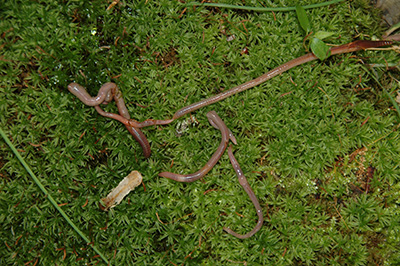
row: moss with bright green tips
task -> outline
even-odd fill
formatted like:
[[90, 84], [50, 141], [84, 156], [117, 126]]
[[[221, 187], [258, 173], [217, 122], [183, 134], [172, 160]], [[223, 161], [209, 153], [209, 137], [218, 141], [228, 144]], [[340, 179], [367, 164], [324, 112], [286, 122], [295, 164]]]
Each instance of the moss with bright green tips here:
[[[304, 35], [294, 12], [256, 12], [213, 7], [187, 7], [178, 1], [120, 1], [108, 11], [108, 1], [6, 1], [0, 4], [0, 126], [43, 185], [79, 229], [113, 265], [231, 265], [240, 263], [250, 265], [393, 265], [399, 263], [399, 151], [399, 116], [388, 94], [395, 100], [398, 89], [398, 55], [393, 51], [366, 51], [330, 57], [324, 61], [315, 61], [293, 69], [259, 86], [197, 111], [190, 116], [186, 116], [167, 126], [143, 129], [150, 142], [153, 154], [148, 160], [144, 158], [139, 146], [121, 123], [99, 116], [93, 108], [86, 106], [68, 92], [67, 85], [73, 81], [84, 85], [93, 96], [104, 82], [117, 82], [132, 117], [138, 120], [170, 118], [179, 108], [252, 79], [285, 62], [306, 53], [303, 43]], [[0, 265], [64, 265], [102, 264], [103, 260], [64, 220], [33, 181], [2, 139], [0, 145], [1, 188], [0, 199]], [[305, 10], [314, 31], [334, 32], [323, 42], [338, 45], [361, 39], [373, 39], [382, 35], [379, 13], [365, 0], [356, 0]], [[249, 240], [239, 240], [225, 233], [222, 228], [228, 225], [238, 233], [246, 233], [254, 226], [257, 216], [250, 200], [239, 184], [226, 153], [205, 179], [188, 185], [157, 177], [161, 171], [184, 173], [196, 172], [205, 163], [219, 145], [220, 133], [208, 124], [205, 114], [214, 109], [234, 133], [238, 142], [233, 151], [263, 208], [265, 222], [263, 228]], [[145, 182], [109, 213], [99, 210], [98, 202], [132, 170], [141, 172]], [[248, 6], [295, 6], [299, 2], [290, 0], [260, 2], [251, 0], [239, 3]], [[180, 121], [188, 125], [181, 135], [176, 133]], [[317, 4], [323, 1], [307, 0], [302, 5]], [[103, 108], [116, 113], [116, 107], [111, 104]], [[237, 5], [238, 1], [221, 1], [226, 4]]]

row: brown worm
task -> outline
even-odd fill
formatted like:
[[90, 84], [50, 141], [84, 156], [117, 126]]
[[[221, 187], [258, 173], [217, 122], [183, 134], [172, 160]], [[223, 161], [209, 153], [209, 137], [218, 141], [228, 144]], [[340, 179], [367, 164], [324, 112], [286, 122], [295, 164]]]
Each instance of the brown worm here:
[[[142, 131], [138, 128], [134, 127], [124, 124], [128, 131], [136, 140], [140, 145], [142, 148], [144, 157], [146, 158], [150, 157], [151, 153], [151, 150], [150, 145], [146, 137]], [[100, 107], [101, 106], [95, 106], [96, 111], [101, 115], [107, 117], [115, 119], [122, 122], [122, 121], [116, 118], [121, 117], [123, 117], [116, 114], [111, 113], [103, 111]], [[121, 114], [125, 111], [121, 111], [118, 107], [118, 109]], [[129, 114], [126, 118], [124, 119], [129, 119]]]
[[233, 154], [232, 150], [232, 146], [230, 145], [228, 149], [228, 154], [229, 158], [238, 178], [240, 184], [246, 192], [254, 205], [258, 216], [258, 221], [255, 227], [249, 232], [243, 235], [235, 232], [229, 228], [225, 227], [223, 229], [228, 233], [232, 235], [241, 239], [245, 239], [251, 237], [261, 229], [263, 222], [263, 216], [261, 207], [258, 200], [248, 182], [242, 170], [241, 169], [239, 164]]
[[214, 110], [207, 113], [207, 117], [211, 125], [221, 131], [222, 138], [219, 146], [216, 151], [209, 160], [203, 168], [196, 172], [192, 174], [184, 175], [168, 172], [163, 172], [159, 174], [159, 176], [171, 179], [180, 182], [192, 182], [197, 180], [205, 176], [215, 165], [221, 157], [225, 150], [230, 139], [236, 145], [236, 139], [219, 116], [217, 114]]
[[[84, 87], [76, 83], [70, 83], [68, 86], [68, 90], [73, 94], [79, 98], [83, 103], [89, 106], [94, 106], [96, 110], [100, 115], [111, 118], [115, 119], [123, 123], [133, 137], [138, 141], [142, 148], [145, 157], [148, 158], [151, 154], [150, 144], [145, 136], [139, 128], [145, 126], [161, 124], [168, 124], [174, 120], [147, 120], [141, 123], [135, 121], [130, 119], [129, 113], [126, 107], [120, 91], [117, 85], [110, 82], [103, 85], [100, 89], [97, 96], [93, 97], [89, 95]], [[119, 114], [115, 114], [103, 111], [99, 105], [102, 104], [107, 104], [113, 99], [114, 99], [118, 108]]]
[[107, 83], [102, 86], [99, 91], [97, 96], [93, 97], [90, 96], [87, 92], [84, 87], [76, 83], [70, 83], [68, 86], [68, 90], [77, 97], [85, 104], [89, 106], [94, 106], [99, 105], [103, 103], [106, 104], [111, 101], [113, 97], [112, 92], [112, 90], [117, 86], [113, 83]]
[[138, 128], [140, 128], [157, 125], [165, 125], [170, 123], [174, 121], [173, 119], [163, 120], [158, 120], [148, 119], [142, 122], [139, 122], [130, 118], [128, 111], [123, 100], [122, 95], [119, 89], [115, 83], [110, 82], [103, 85], [99, 91], [98, 95], [92, 98], [86, 91], [84, 87], [76, 83], [70, 83], [68, 86], [68, 90], [73, 94], [79, 98], [83, 103], [89, 106], [97, 106], [101, 104], [107, 104], [114, 98], [116, 102], [120, 115], [111, 113], [103, 112], [101, 115], [117, 120], [126, 125]]
[[[176, 119], [181, 117], [200, 108], [204, 107], [222, 100], [233, 95], [241, 92], [256, 86], [288, 70], [299, 65], [318, 59], [313, 53], [309, 53], [302, 56], [294, 59], [275, 68], [259, 77], [244, 83], [227, 91], [221, 93], [211, 97], [192, 104], [187, 106], [180, 109], [174, 114], [173, 119]], [[378, 47], [390, 45], [394, 42], [390, 41], [377, 41], [359, 40], [340, 46], [334, 47], [329, 50], [331, 55], [341, 54], [346, 53]]]

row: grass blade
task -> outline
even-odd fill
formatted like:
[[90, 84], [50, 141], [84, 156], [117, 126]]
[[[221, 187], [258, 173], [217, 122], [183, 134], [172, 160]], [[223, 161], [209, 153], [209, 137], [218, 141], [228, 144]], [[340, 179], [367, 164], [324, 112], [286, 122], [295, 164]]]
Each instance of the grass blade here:
[[[46, 196], [48, 199], [63, 217], [67, 222], [81, 237], [88, 245], [90, 241], [86, 236], [73, 222], [67, 215], [58, 205], [57, 203], [51, 195], [42, 184], [40, 181], [33, 172], [7, 136], [6, 135], [2, 129], [0, 127], [0, 134], [26, 170], [30, 175], [34, 181]], [[110, 266], [109, 262], [105, 256], [93, 245], [91, 245], [94, 251]]]
[[[226, 4], [218, 3], [205, 3], [195, 2], [191, 2], [186, 4], [186, 6], [201, 6], [218, 7], [232, 9], [239, 9], [253, 11], [262, 12], [275, 11], [279, 11], [283, 12], [288, 11], [295, 11], [297, 7], [260, 7], [242, 6]], [[331, 0], [333, 1], [329, 1], [321, 3], [302, 6], [305, 9], [317, 8], [334, 4], [345, 1], [343, 0]]]

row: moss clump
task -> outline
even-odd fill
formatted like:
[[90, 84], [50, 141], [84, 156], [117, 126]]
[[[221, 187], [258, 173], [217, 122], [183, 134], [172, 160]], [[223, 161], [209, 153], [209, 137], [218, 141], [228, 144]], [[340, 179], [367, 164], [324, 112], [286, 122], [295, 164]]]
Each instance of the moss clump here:
[[[152, 264], [227, 265], [240, 262], [252, 265], [340, 265], [395, 264], [400, 262], [398, 230], [399, 220], [399, 117], [385, 93], [371, 78], [365, 65], [383, 65], [370, 70], [394, 97], [398, 88], [395, 81], [399, 79], [397, 69], [387, 71], [385, 67], [399, 64], [398, 54], [390, 51], [366, 51], [332, 57], [322, 62], [316, 61], [296, 68], [262, 85], [195, 112], [192, 116], [198, 120], [178, 137], [176, 133], [177, 122], [167, 126], [144, 129], [154, 151], [151, 158], [145, 160], [139, 146], [120, 123], [102, 117], [67, 92], [67, 84], [73, 81], [83, 84], [93, 96], [104, 82], [114, 81], [119, 85], [132, 117], [138, 120], [170, 118], [177, 109], [252, 79], [289, 60], [304, 54], [303, 34], [294, 12], [260, 13], [208, 7], [187, 8], [175, 1], [124, 1], [107, 10], [109, 3], [102, 1], [6, 1], [0, 5], [0, 70], [0, 125], [62, 208], [114, 265]], [[0, 163], [2, 180], [0, 198], [0, 237], [3, 241], [0, 251], [0, 264], [95, 264], [100, 260], [53, 209], [2, 140], [0, 141]], [[197, 171], [219, 145], [219, 132], [210, 126], [204, 114], [215, 109], [238, 139], [235, 154], [263, 208], [266, 222], [260, 232], [250, 239], [242, 241], [224, 233], [222, 227], [228, 224], [238, 232], [247, 232], [255, 223], [256, 215], [250, 201], [239, 185], [226, 154], [202, 182], [183, 184], [157, 177], [158, 173], [167, 170], [185, 173]], [[380, 35], [379, 18], [370, 14], [366, 1], [353, 1], [306, 11], [315, 30], [335, 32], [328, 43], [341, 44], [360, 38]], [[117, 207], [106, 214], [98, 209], [98, 202], [133, 169], [142, 173], [146, 189], [139, 188]], [[294, 6], [296, 1], [282, 1], [275, 5]], [[258, 1], [247, 1], [245, 5], [259, 5]], [[106, 110], [115, 111], [115, 107], [105, 106]]]

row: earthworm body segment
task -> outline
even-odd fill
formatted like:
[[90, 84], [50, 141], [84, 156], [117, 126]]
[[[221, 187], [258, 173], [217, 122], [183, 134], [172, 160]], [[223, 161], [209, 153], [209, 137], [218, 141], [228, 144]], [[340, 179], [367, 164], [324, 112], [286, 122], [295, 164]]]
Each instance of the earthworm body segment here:
[[[148, 126], [157, 125], [163, 125], [168, 124], [174, 120], [156, 120], [150, 119], [140, 122], [130, 119], [130, 116], [123, 99], [122, 94], [118, 87], [115, 83], [108, 82], [103, 85], [100, 89], [97, 96], [93, 97], [89, 95], [84, 87], [76, 83], [70, 83], [68, 86], [68, 90], [73, 94], [79, 98], [83, 103], [89, 106], [94, 106], [96, 110], [100, 115], [117, 120], [124, 124], [128, 130], [138, 142], [141, 146], [145, 157], [148, 158], [151, 153], [150, 145], [146, 137], [142, 132], [140, 128]], [[118, 108], [119, 114], [110, 113], [102, 110], [99, 105], [102, 104], [108, 104], [113, 98]]]
[[[68, 90], [73, 94], [79, 98], [83, 103], [89, 106], [94, 106], [96, 110], [100, 115], [111, 118], [115, 119], [125, 124], [127, 129], [139, 143], [143, 150], [144, 155], [147, 159], [151, 153], [150, 145], [147, 139], [140, 129], [136, 127], [131, 126], [125, 123], [130, 120], [130, 116], [128, 111], [126, 107], [120, 91], [118, 87], [115, 83], [108, 82], [103, 85], [100, 89], [97, 96], [91, 97], [87, 92], [84, 87], [76, 83], [72, 83], [68, 85]], [[108, 104], [113, 98], [116, 103], [120, 115], [106, 112], [101, 109], [99, 105], [102, 104]]]
[[[259, 77], [252, 80], [246, 82], [238, 86], [226, 91], [216, 95], [192, 104], [187, 106], [180, 109], [174, 114], [173, 119], [176, 119], [181, 117], [200, 108], [204, 107], [222, 100], [233, 95], [241, 92], [263, 83], [268, 80], [292, 68], [297, 66], [318, 59], [313, 53], [308, 53], [308, 54], [301, 56], [279, 66], [266, 73]], [[359, 40], [354, 42], [339, 46], [331, 48], [329, 51], [331, 55], [346, 53], [378, 47], [385, 46], [393, 43], [390, 41], [375, 41]]]

